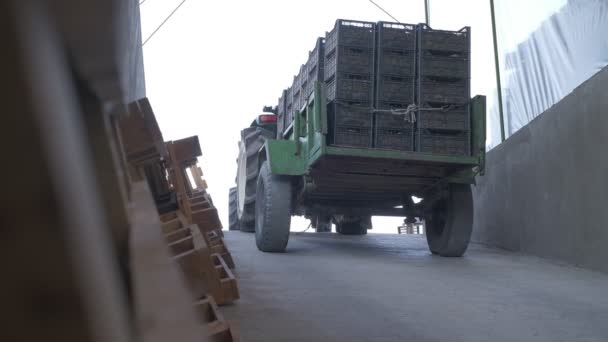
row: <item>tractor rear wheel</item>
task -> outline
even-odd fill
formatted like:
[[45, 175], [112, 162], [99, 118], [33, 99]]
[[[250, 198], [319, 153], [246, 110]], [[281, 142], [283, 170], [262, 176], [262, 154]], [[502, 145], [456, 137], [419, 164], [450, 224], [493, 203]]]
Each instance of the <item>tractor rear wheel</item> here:
[[292, 189], [290, 179], [284, 176], [273, 175], [267, 162], [263, 162], [257, 181], [257, 185], [255, 205], [255, 235], [257, 248], [261, 251], [266, 252], [284, 252], [288, 243], [290, 229], [291, 215]]
[[238, 220], [237, 213], [237, 192], [236, 187], [232, 187], [234, 188], [230, 188], [229, 193], [229, 230], [231, 231], [235, 230], [239, 230]]
[[258, 152], [267, 139], [276, 136], [271, 131], [258, 127], [250, 127], [241, 130], [241, 139], [239, 143], [239, 155], [237, 161], [237, 216], [240, 230], [244, 232], [254, 232], [255, 228], [255, 214], [256, 184], [259, 168], [259, 157]]
[[429, 248], [432, 253], [447, 257], [459, 257], [463, 255], [467, 249], [472, 231], [473, 219], [473, 202], [470, 184], [450, 184], [448, 190], [448, 197], [436, 202], [432, 208], [431, 213], [425, 222], [426, 235]]
[[335, 222], [336, 226], [336, 232], [343, 235], [363, 235], [367, 234], [367, 230], [371, 228], [371, 219], [370, 215], [365, 217], [351, 218], [344, 218]]

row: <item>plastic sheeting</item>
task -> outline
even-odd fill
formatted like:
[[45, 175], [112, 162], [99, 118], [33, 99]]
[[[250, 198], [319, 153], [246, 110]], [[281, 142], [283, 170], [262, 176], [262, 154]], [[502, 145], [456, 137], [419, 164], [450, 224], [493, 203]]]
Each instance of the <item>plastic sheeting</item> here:
[[[608, 0], [495, 0], [495, 9], [502, 90], [505, 132], [508, 137], [568, 94], [576, 87], [599, 71], [608, 64]], [[488, 147], [500, 143], [500, 132], [496, 103], [491, 110]]]

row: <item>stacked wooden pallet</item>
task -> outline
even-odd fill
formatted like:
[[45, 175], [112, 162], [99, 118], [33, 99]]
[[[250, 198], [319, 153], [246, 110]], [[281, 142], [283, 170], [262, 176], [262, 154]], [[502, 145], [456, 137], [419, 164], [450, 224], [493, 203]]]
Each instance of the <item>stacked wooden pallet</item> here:
[[161, 236], [168, 252], [167, 256], [179, 270], [190, 299], [194, 306], [196, 318], [203, 326], [204, 333], [213, 341], [238, 341], [235, 327], [225, 320], [217, 307], [234, 302], [239, 296], [236, 278], [232, 270], [235, 266], [230, 252], [223, 238], [222, 225], [204, 179], [202, 170], [197, 163], [197, 157], [201, 156], [201, 150], [197, 136], [172, 141], [164, 142], [149, 103], [145, 99], [130, 105], [130, 114], [120, 121], [120, 130], [127, 163], [127, 168], [132, 179], [145, 180], [149, 187], [156, 206]]

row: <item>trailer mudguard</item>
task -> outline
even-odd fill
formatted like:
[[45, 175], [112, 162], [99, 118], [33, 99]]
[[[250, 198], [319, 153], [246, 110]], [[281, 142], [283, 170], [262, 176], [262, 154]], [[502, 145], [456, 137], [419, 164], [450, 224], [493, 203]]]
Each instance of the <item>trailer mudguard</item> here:
[[260, 150], [261, 158], [268, 161], [272, 174], [280, 175], [299, 176], [304, 175], [307, 171], [307, 163], [298, 147], [298, 143], [293, 140], [280, 140], [268, 139]]

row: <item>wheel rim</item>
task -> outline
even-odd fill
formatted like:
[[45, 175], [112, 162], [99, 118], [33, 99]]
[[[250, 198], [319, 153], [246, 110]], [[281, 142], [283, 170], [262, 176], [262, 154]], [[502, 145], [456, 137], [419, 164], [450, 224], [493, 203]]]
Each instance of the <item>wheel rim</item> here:
[[256, 195], [255, 212], [255, 230], [256, 234], [260, 234], [264, 226], [265, 213], [264, 211], [265, 205], [264, 201], [265, 195], [265, 185], [263, 180], [259, 182], [257, 191]]
[[246, 167], [247, 160], [246, 151], [241, 142], [238, 162], [237, 181], [237, 216], [241, 217], [244, 210], [245, 205], [246, 191], [247, 165]]

